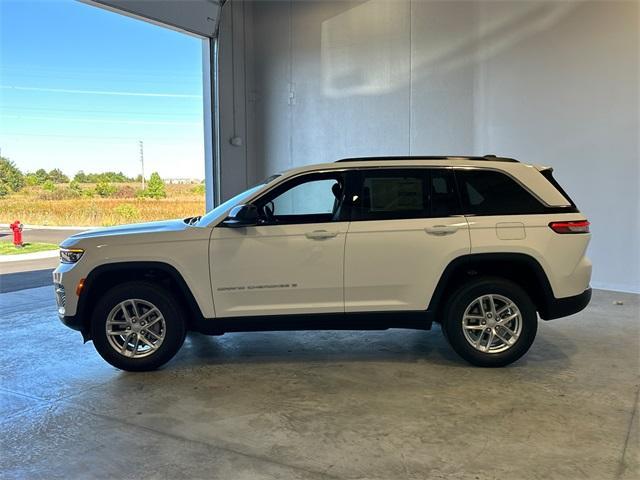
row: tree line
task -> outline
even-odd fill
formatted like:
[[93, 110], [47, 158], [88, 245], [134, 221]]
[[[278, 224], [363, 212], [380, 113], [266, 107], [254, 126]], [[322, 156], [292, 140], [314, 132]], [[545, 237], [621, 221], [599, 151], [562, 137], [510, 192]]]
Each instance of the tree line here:
[[[83, 192], [88, 193], [94, 192], [100, 196], [106, 197], [111, 196], [118, 190], [112, 183], [142, 182], [141, 174], [135, 178], [127, 176], [121, 172], [86, 173], [81, 170], [71, 179], [58, 168], [53, 169], [48, 172], [42, 168], [32, 172], [23, 173], [12, 161], [4, 157], [0, 157], [0, 197], [19, 191], [26, 186], [40, 186], [44, 189], [51, 192], [55, 190], [57, 184], [69, 184], [69, 189], [79, 194]], [[164, 183], [158, 173], [154, 172], [151, 176], [146, 189], [138, 191], [136, 196], [156, 198], [162, 198], [166, 196]], [[95, 189], [88, 190], [82, 188], [81, 184], [96, 184]]]

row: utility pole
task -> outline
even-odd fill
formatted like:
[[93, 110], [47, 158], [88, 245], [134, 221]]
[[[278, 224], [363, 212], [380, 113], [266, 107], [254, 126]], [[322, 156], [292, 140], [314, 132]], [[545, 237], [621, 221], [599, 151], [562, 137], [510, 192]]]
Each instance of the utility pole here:
[[142, 188], [144, 191], [145, 187], [145, 183], [144, 162], [144, 151], [143, 142], [141, 139], [139, 142], [139, 149], [140, 159], [142, 171], [141, 179], [142, 183]]

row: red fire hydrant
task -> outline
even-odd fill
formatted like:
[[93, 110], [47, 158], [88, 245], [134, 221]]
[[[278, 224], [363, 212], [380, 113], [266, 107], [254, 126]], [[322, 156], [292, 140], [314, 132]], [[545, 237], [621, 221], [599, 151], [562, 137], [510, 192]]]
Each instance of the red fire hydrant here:
[[23, 245], [22, 235], [23, 225], [19, 220], [15, 220], [10, 226], [10, 227], [13, 232], [13, 244], [17, 247], [22, 247]]

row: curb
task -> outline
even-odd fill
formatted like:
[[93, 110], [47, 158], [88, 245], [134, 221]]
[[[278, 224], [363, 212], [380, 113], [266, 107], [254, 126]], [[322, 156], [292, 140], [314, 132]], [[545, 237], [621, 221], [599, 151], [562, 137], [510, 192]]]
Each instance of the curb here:
[[0, 255], [0, 264], [3, 263], [17, 262], [21, 261], [32, 260], [44, 259], [58, 257], [60, 251], [56, 250], [50, 250], [46, 251], [23, 254], [7, 255]]

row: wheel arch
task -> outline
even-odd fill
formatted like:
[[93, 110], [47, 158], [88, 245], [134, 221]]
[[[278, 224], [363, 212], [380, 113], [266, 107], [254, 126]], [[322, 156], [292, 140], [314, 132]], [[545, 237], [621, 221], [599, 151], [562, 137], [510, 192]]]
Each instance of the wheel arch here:
[[187, 329], [204, 317], [201, 309], [183, 277], [175, 267], [167, 263], [156, 261], [136, 261], [134, 262], [119, 262], [101, 265], [90, 271], [85, 280], [83, 291], [78, 300], [76, 314], [81, 320], [82, 328], [81, 332], [85, 341], [90, 339], [90, 330], [89, 325], [94, 306], [100, 293], [106, 289], [118, 284], [130, 281], [143, 281], [161, 285], [173, 294], [176, 300], [186, 312]]
[[520, 253], [484, 253], [480, 254], [470, 254], [459, 257], [451, 261], [444, 270], [436, 287], [429, 303], [428, 310], [435, 312], [435, 318], [441, 318], [446, 301], [461, 285], [472, 279], [482, 276], [491, 276], [503, 278], [512, 281], [522, 287], [530, 297], [541, 317], [545, 319], [549, 317], [550, 306], [555, 299], [549, 280], [543, 268], [535, 258], [529, 255]]

